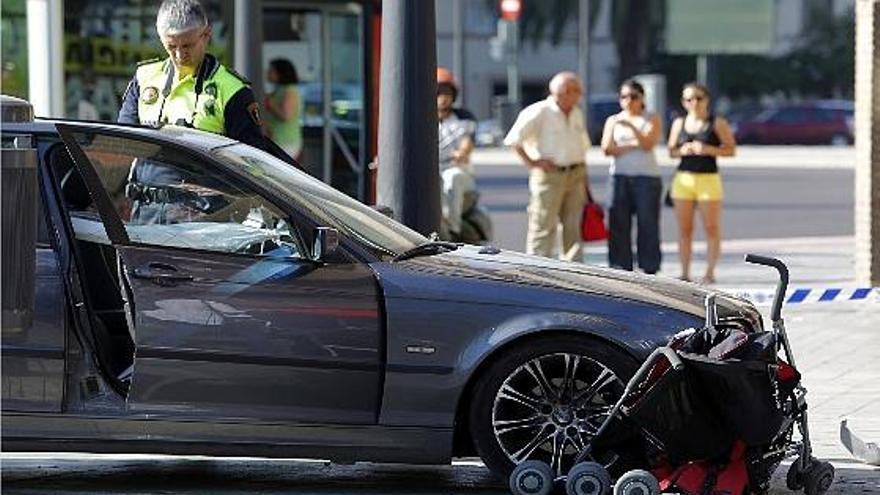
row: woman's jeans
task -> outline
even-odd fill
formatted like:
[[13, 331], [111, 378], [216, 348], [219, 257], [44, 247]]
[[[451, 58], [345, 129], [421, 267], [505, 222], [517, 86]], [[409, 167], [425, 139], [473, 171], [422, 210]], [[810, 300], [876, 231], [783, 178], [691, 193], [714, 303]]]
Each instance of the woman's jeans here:
[[612, 179], [612, 193], [609, 214], [609, 263], [612, 268], [633, 270], [633, 258], [631, 234], [632, 230], [632, 216], [636, 215], [637, 225], [637, 252], [638, 266], [647, 273], [652, 274], [659, 270], [661, 259], [659, 228], [662, 188], [662, 181], [660, 177], [614, 175]]

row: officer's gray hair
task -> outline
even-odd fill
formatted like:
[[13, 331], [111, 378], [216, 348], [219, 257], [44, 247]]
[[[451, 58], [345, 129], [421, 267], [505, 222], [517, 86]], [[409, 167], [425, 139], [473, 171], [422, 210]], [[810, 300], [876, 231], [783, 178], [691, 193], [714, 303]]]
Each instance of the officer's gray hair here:
[[164, 0], [159, 8], [156, 21], [156, 26], [157, 32], [161, 35], [174, 35], [195, 29], [209, 26], [207, 15], [201, 3], [197, 0]]

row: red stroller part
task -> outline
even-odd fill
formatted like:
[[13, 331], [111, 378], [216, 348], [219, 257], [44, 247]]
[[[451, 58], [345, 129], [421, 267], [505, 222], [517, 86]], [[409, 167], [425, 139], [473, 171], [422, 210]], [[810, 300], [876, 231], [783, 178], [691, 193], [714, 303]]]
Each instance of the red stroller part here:
[[[745, 261], [777, 268], [780, 278], [771, 312], [772, 331], [748, 333], [718, 321], [714, 293], [706, 298], [706, 322], [704, 327], [680, 333], [668, 346], [656, 349], [629, 380], [621, 397], [591, 440], [579, 454], [568, 476], [552, 479], [552, 472], [533, 462], [518, 465], [511, 476], [511, 490], [516, 495], [548, 494], [552, 483], [564, 481], [568, 495], [605, 495], [614, 487], [614, 495], [652, 495], [668, 490], [694, 495], [762, 493], [768, 489], [771, 476], [785, 457], [798, 455], [788, 472], [787, 485], [792, 490], [803, 490], [808, 495], [822, 495], [830, 486], [835, 475], [831, 464], [813, 458], [807, 421], [805, 391], [801, 384], [781, 315], [781, 309], [788, 283], [788, 269], [777, 259], [748, 255]], [[610, 446], [601, 443], [613, 424], [624, 423], [638, 428], [654, 455], [639, 469], [626, 472], [613, 486], [607, 468], [595, 462], [593, 453]], [[792, 441], [795, 424], [801, 433], [801, 442]]]

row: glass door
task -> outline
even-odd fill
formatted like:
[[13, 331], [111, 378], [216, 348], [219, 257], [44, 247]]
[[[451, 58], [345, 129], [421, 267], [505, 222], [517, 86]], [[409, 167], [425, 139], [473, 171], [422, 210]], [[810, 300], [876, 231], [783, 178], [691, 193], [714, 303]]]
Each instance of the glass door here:
[[[366, 170], [365, 122], [364, 111], [365, 93], [363, 15], [361, 6], [351, 2], [268, 2], [264, 3], [264, 29], [263, 58], [264, 66], [268, 68], [272, 61], [287, 60], [295, 67], [299, 81], [297, 85], [299, 97], [298, 113], [302, 136], [301, 163], [308, 172], [354, 197], [360, 197]], [[266, 78], [266, 94], [271, 96], [277, 87]]]

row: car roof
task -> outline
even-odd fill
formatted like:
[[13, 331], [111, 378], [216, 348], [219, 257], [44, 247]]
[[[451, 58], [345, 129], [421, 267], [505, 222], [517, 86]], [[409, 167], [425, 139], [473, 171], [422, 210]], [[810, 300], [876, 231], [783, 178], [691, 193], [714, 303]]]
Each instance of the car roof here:
[[778, 110], [787, 109], [820, 109], [843, 110], [854, 111], [854, 102], [851, 100], [805, 100], [807, 101], [791, 102], [784, 102], [764, 107], [766, 109]]
[[618, 93], [592, 93], [588, 95], [588, 100], [591, 104], [600, 103], [607, 103], [612, 102], [616, 104], [619, 102], [619, 97]]
[[67, 124], [97, 130], [115, 130], [146, 138], [168, 140], [187, 147], [207, 151], [237, 143], [236, 141], [221, 135], [184, 127], [168, 125], [157, 128], [140, 125], [66, 119], [52, 119], [38, 118], [31, 122], [18, 123], [8, 122], [3, 122], [3, 132], [19, 132], [49, 134], [57, 134], [56, 124]]
[[853, 100], [818, 100], [815, 105], [819, 108], [829, 109], [850, 111], [854, 111], [855, 106]]

